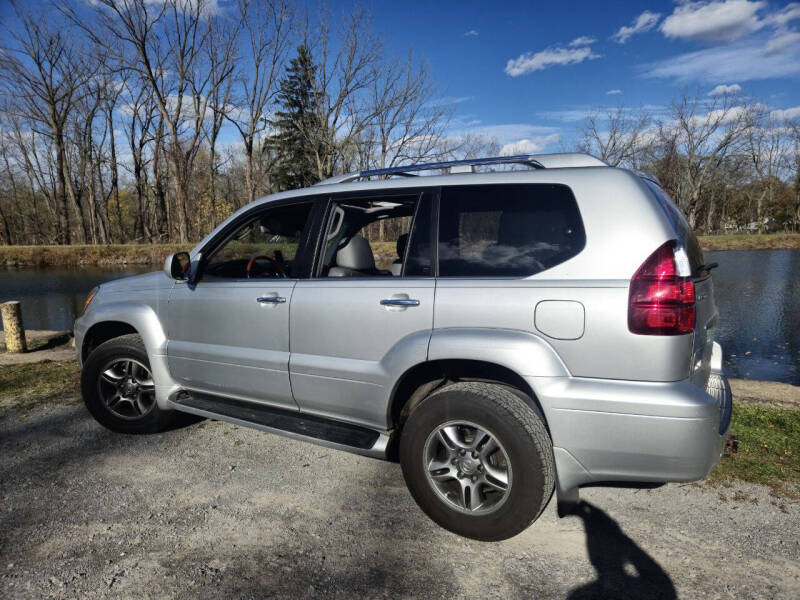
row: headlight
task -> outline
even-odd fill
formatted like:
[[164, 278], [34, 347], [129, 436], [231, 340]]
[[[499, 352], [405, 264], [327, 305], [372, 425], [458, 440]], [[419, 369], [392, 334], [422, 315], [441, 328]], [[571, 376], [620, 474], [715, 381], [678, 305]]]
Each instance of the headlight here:
[[82, 314], [84, 314], [88, 308], [90, 304], [96, 295], [99, 290], [99, 286], [92, 289], [86, 299], [83, 309]]

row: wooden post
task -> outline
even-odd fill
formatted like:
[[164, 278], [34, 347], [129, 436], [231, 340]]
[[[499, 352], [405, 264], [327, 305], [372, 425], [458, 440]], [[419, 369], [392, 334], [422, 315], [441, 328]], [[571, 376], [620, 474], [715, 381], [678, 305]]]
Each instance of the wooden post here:
[[27, 352], [27, 347], [23, 322], [22, 317], [21, 305], [19, 301], [10, 301], [0, 304], [0, 310], [2, 314], [2, 321], [5, 334], [5, 339], [6, 351], [9, 353], [22, 353]]

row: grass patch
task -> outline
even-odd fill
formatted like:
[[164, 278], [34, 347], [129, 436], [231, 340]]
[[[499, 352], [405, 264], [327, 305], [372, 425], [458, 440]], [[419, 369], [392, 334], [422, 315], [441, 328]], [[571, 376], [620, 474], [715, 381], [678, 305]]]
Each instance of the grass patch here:
[[11, 266], [67, 266], [133, 264], [144, 264], [161, 266], [167, 255], [173, 252], [189, 251], [194, 244], [175, 244], [131, 244], [97, 245], [41, 246], [0, 246], [0, 265]]
[[712, 251], [721, 250], [762, 249], [800, 249], [800, 233], [775, 233], [773, 234], [741, 234], [727, 235], [699, 236], [699, 240], [703, 249]]
[[723, 483], [736, 479], [768, 486], [776, 496], [784, 496], [800, 498], [800, 409], [753, 405], [734, 404], [733, 422], [730, 429], [731, 433], [738, 435], [740, 449], [737, 453], [722, 459], [710, 476], [712, 482]]
[[79, 399], [79, 379], [80, 371], [76, 361], [56, 362], [51, 360], [43, 362], [0, 366], [0, 408], [27, 408], [44, 401], [62, 400], [75, 401]]

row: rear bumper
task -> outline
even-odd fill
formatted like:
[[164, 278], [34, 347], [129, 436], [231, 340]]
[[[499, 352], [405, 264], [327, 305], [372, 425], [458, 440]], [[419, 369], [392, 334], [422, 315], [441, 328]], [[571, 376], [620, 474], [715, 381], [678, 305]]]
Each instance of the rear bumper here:
[[647, 482], [692, 481], [704, 478], [715, 466], [723, 452], [732, 409], [732, 399], [729, 385], [722, 373], [713, 373], [705, 391], [688, 380], [666, 383], [654, 383], [572, 378], [559, 378], [545, 382], [532, 377], [530, 383], [537, 395], [547, 418], [553, 441], [559, 491], [563, 492], [587, 484], [605, 482]]

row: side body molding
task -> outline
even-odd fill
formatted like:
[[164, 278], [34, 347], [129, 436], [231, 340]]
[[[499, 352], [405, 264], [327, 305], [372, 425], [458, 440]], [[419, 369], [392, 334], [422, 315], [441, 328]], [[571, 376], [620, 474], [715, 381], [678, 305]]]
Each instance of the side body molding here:
[[487, 328], [445, 328], [434, 330], [430, 340], [428, 360], [455, 359], [483, 361], [501, 365], [524, 377], [564, 377], [569, 376], [568, 370], [552, 347], [539, 336], [518, 330]]
[[[127, 324], [134, 328], [142, 338], [151, 364], [151, 369], [156, 386], [156, 399], [160, 408], [171, 409], [168, 397], [179, 389], [169, 373], [166, 353], [167, 337], [156, 309], [148, 303], [126, 300], [104, 302], [76, 321], [75, 331], [76, 351], [80, 362], [86, 335], [93, 326], [107, 322], [119, 322]], [[163, 302], [163, 309], [166, 309], [167, 293], [156, 306]]]

